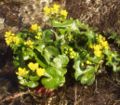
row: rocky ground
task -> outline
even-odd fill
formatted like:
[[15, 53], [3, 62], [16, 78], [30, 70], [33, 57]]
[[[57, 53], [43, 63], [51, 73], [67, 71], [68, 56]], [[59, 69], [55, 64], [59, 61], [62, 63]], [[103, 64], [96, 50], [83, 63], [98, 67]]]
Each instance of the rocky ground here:
[[[4, 32], [8, 30], [11, 30], [15, 32], [20, 30], [21, 28], [31, 24], [33, 23], [37, 23], [42, 24], [43, 19], [42, 18], [42, 8], [45, 4], [50, 2], [45, 2], [48, 0], [1, 0], [0, 3], [0, 105], [120, 105], [120, 89], [119, 74], [114, 74], [106, 71], [105, 74], [102, 74], [98, 76], [94, 85], [90, 86], [91, 87], [82, 86], [72, 80], [70, 80], [66, 83], [64, 87], [60, 88], [52, 93], [51, 96], [45, 95], [39, 96], [35, 96], [29, 93], [23, 92], [22, 92], [18, 89], [19, 85], [17, 84], [17, 80], [15, 75], [14, 72], [14, 67], [12, 64], [12, 51], [6, 45], [4, 41]], [[69, 14], [70, 17], [77, 18], [95, 28], [102, 33], [106, 33], [115, 32], [119, 35], [120, 35], [120, 1], [118, 0], [53, 0], [54, 2], [58, 2], [62, 5], [68, 10]]]

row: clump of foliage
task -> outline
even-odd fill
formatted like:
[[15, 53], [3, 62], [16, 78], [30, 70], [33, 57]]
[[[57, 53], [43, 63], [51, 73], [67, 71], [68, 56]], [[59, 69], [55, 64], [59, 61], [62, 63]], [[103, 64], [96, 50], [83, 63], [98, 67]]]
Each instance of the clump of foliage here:
[[111, 42], [115, 42], [113, 43], [117, 44], [118, 47], [120, 47], [120, 36], [118, 35], [116, 34], [118, 33], [112, 32], [108, 38], [111, 40], [113, 41]]
[[[51, 89], [55, 89], [59, 87], [59, 86], [63, 86], [65, 82], [65, 77], [66, 73], [71, 71], [69, 70], [74, 69], [74, 76], [75, 80], [80, 82], [82, 84], [86, 85], [90, 85], [94, 82], [95, 78], [95, 76], [101, 69], [101, 65], [104, 63], [108, 66], [112, 67], [114, 72], [120, 71], [120, 58], [119, 54], [115, 51], [112, 51], [106, 39], [100, 34], [94, 32], [89, 26], [82, 23], [78, 20], [70, 19], [72, 18], [67, 18], [67, 11], [62, 8], [58, 5], [54, 3], [51, 7], [45, 6], [43, 10], [43, 11], [45, 15], [47, 25], [47, 29], [37, 24], [33, 24], [29, 29], [23, 29], [22, 31], [15, 34], [10, 31], [9, 31], [5, 33], [5, 40], [8, 46], [10, 46], [13, 51], [14, 55], [14, 63], [18, 69], [16, 73], [18, 77], [19, 81], [20, 84], [27, 87], [34, 88], [40, 85], [42, 85], [46, 88]], [[71, 69], [67, 69], [68, 66], [72, 67], [71, 68]], [[69, 62], [72, 62], [72, 65], [69, 65]]]

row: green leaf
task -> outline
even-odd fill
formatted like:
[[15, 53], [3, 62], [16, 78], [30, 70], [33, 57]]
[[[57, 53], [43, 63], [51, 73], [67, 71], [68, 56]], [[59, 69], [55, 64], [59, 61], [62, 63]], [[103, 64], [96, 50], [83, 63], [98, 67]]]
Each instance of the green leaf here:
[[113, 52], [108, 50], [106, 52], [105, 50], [106, 58], [106, 62], [107, 60], [106, 65], [112, 67], [114, 72], [120, 71], [120, 65], [119, 67], [120, 63], [120, 57], [118, 53], [113, 51]]
[[38, 50], [36, 51], [40, 51], [38, 52], [42, 53], [44, 48], [45, 48], [45, 44], [41, 42], [40, 42], [38, 46], [37, 46], [34, 48]]
[[80, 60], [77, 60], [77, 62], [76, 60], [73, 66], [74, 70], [75, 68], [75, 72], [74, 76], [75, 74], [75, 79], [78, 80], [79, 76], [80, 76], [84, 73], [81, 69], [80, 66], [80, 62], [81, 64]]
[[81, 84], [88, 85], [92, 85], [95, 80], [95, 74], [90, 72], [88, 72], [86, 73], [82, 76], [80, 82], [81, 80]]
[[31, 76], [28, 78], [32, 81], [38, 81], [40, 78], [37, 76]]
[[62, 28], [60, 28], [59, 31], [61, 35], [65, 35], [66, 29]]
[[50, 67], [46, 69], [47, 75], [47, 77], [43, 77], [41, 81], [42, 83], [45, 87], [45, 88], [52, 89], [58, 88], [58, 87], [63, 85], [65, 83], [65, 79], [64, 75], [66, 71], [66, 69], [63, 69], [61, 70], [54, 67]]
[[39, 51], [35, 49], [34, 51], [34, 55], [35, 59], [37, 62], [37, 64], [38, 62], [41, 67], [46, 67], [47, 65], [47, 63], [44, 57], [43, 55], [42, 57], [42, 55]]
[[27, 82], [26, 79], [19, 79], [19, 83], [24, 86], [27, 86]]
[[45, 48], [43, 54], [43, 55], [49, 65], [51, 62], [51, 60], [59, 54], [59, 52], [57, 48], [53, 46], [49, 46]]
[[22, 78], [24, 77], [18, 76], [16, 77], [20, 80], [24, 79]]
[[52, 65], [56, 67], [57, 68], [59, 68], [66, 67], [69, 61], [69, 58], [65, 55], [58, 55], [57, 57], [53, 59]]
[[28, 55], [26, 55], [22, 58], [25, 60], [31, 59], [30, 58], [30, 56]]
[[79, 30], [75, 21], [71, 24], [70, 29], [70, 30], [74, 31], [79, 32]]
[[112, 32], [108, 38], [109, 39], [116, 39], [118, 35], [116, 34], [118, 33]]
[[31, 88], [34, 88], [38, 86], [40, 84], [38, 82], [30, 81], [29, 82], [28, 81], [26, 85]]
[[77, 19], [76, 22], [77, 26], [81, 29], [79, 30], [84, 30], [84, 31], [92, 29], [88, 26], [88, 25], [83, 23]]
[[97, 67], [95, 66], [96, 67], [92, 66], [85, 67], [87, 68], [83, 70], [80, 68], [80, 60], [77, 60], [77, 62], [76, 60], [73, 66], [73, 67], [75, 70], [75, 79], [81, 82], [81, 84], [91, 85], [93, 83], [95, 79], [95, 74]]
[[52, 42], [53, 42], [53, 39], [52, 39], [54, 35], [52, 31], [50, 30], [52, 29], [48, 29], [43, 32], [43, 37], [42, 37], [45, 43]]
[[87, 30], [85, 34], [88, 38], [88, 42], [90, 42], [94, 40], [95, 40], [95, 33], [91, 30], [88, 31]]
[[62, 23], [58, 21], [54, 21], [56, 20], [52, 21], [52, 26], [54, 27], [58, 27], [65, 28], [72, 25], [73, 21], [74, 20], [67, 20]]
[[34, 55], [34, 54], [33, 50], [29, 49], [27, 49], [23, 51], [23, 59], [26, 60], [31, 59]]
[[69, 49], [71, 47], [66, 44], [65, 44], [61, 46], [61, 50], [62, 54], [64, 54], [66, 49]]

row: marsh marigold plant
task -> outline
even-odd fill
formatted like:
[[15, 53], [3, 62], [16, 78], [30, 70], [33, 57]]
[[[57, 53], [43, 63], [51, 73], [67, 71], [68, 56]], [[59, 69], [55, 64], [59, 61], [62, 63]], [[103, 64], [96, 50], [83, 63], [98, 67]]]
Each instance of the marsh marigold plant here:
[[31, 25], [28, 29], [24, 29], [20, 32], [16, 33], [12, 33], [11, 31], [6, 32], [5, 35], [5, 40], [7, 45], [10, 46], [13, 51], [14, 57], [13, 56], [14, 62], [14, 63], [17, 69], [16, 74], [18, 78], [20, 84], [26, 87], [33, 88], [42, 85], [46, 88], [51, 89], [55, 89], [61, 86], [63, 86], [66, 81], [66, 80], [65, 76], [67, 72], [71, 73], [72, 77], [74, 77], [76, 81], [80, 82], [81, 84], [88, 85], [92, 85], [95, 80], [96, 76], [99, 72], [100, 71], [103, 64], [112, 68], [114, 72], [120, 71], [120, 56], [118, 52], [112, 50], [106, 38], [102, 35], [98, 33], [94, 32], [94, 30], [87, 25], [83, 23], [76, 19], [68, 18], [67, 19], [68, 12], [58, 4], [54, 4], [50, 6], [45, 6], [43, 9], [44, 16], [47, 17], [46, 23], [44, 26], [40, 26], [40, 25], [36, 23]]

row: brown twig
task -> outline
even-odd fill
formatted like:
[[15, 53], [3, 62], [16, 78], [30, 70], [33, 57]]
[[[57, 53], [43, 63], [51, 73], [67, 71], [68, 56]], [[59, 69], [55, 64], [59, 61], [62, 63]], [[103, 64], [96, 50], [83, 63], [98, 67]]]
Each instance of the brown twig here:
[[0, 100], [0, 103], [2, 103], [6, 101], [10, 101], [17, 98], [22, 96], [26, 94], [30, 94], [31, 92], [30, 91], [26, 91], [26, 92], [15, 93], [14, 95], [10, 96], [7, 97], [2, 100]]
[[76, 84], [74, 90], [75, 98], [74, 105], [77, 105], [77, 86]]
[[94, 93], [99, 93], [98, 88], [98, 82], [99, 81], [95, 80], [95, 89]]
[[111, 80], [107, 78], [104, 79], [106, 80], [112, 84], [116, 87], [119, 87], [120, 85], [118, 84], [116, 84]]
[[120, 103], [120, 100], [115, 100], [115, 103], [112, 105], [117, 105], [118, 103], [119, 101]]

